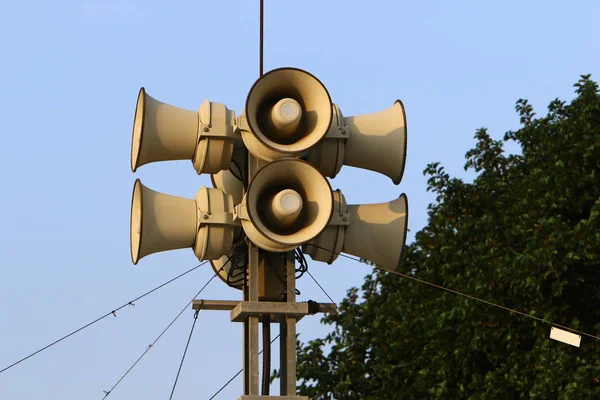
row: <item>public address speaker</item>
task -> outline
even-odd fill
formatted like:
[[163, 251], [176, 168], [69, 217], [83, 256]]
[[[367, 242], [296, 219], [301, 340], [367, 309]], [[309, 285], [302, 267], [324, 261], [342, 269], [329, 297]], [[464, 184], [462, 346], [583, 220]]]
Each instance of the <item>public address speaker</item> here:
[[218, 189], [202, 187], [193, 200], [161, 193], [148, 188], [137, 179], [134, 184], [131, 209], [130, 230], [131, 257], [134, 264], [147, 255], [164, 251], [191, 247], [199, 260], [216, 260], [220, 258], [230, 250], [232, 246], [235, 226], [240, 224], [234, 221], [234, 206], [232, 198]]
[[138, 96], [133, 125], [131, 159], [131, 168], [134, 173], [138, 167], [152, 162], [172, 160], [182, 160], [189, 159], [198, 173], [215, 173], [229, 167], [234, 145], [234, 139], [240, 135], [235, 129], [236, 119], [235, 112], [228, 109], [222, 104], [210, 102], [206, 99], [197, 112], [191, 111], [160, 102], [147, 94], [144, 88], [141, 88]]
[[321, 142], [307, 154], [307, 160], [326, 176], [334, 178], [340, 170], [342, 165], [346, 165], [378, 172], [392, 179], [395, 184], [399, 184], [404, 172], [407, 147], [407, 133], [405, 112], [403, 104], [399, 99], [392, 106], [385, 110], [374, 113], [349, 117], [344, 117], [337, 106], [333, 104], [333, 117], [331, 126], [327, 134]]
[[258, 171], [251, 182], [241, 204], [236, 208], [237, 214], [249, 239], [262, 249], [273, 252], [289, 251], [307, 242], [317, 236], [325, 229], [331, 218], [333, 207], [333, 201], [331, 188], [326, 178], [308, 163], [298, 159], [281, 159], [268, 164]]
[[327, 228], [318, 236], [303, 247], [304, 252], [313, 259], [331, 264], [335, 261], [340, 253], [347, 253], [371, 261], [385, 270], [396, 271], [398, 267], [400, 256], [405, 245], [408, 219], [408, 204], [406, 195], [402, 194], [398, 199], [384, 203], [360, 205], [347, 205], [344, 197], [340, 190], [335, 190], [334, 195], [334, 209], [333, 216]]
[[266, 73], [255, 82], [248, 94], [243, 115], [240, 119], [240, 126], [242, 138], [249, 151], [255, 156], [264, 160], [271, 161], [282, 158], [293, 157], [298, 157], [314, 146], [323, 138], [330, 128], [332, 118], [331, 99], [326, 88], [318, 79], [308, 72], [295, 68], [279, 68]]

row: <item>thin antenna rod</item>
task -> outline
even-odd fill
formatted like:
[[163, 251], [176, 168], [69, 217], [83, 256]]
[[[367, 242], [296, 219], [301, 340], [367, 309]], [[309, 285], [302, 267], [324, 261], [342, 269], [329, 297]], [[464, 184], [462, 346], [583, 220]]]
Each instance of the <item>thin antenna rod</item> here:
[[260, 57], [259, 64], [259, 76], [262, 76], [264, 70], [263, 66], [264, 52], [263, 50], [264, 46], [264, 0], [260, 0], [260, 45], [259, 43], [260, 52], [259, 59]]

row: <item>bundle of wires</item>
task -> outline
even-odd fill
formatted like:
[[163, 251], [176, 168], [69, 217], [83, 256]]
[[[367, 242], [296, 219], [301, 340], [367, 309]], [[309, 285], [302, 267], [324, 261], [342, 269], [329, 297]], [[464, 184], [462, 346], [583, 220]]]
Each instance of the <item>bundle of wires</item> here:
[[[243, 286], [245, 277], [247, 270], [247, 247], [240, 245], [236, 247], [227, 261], [231, 265], [227, 273], [227, 284], [230, 286], [239, 288]], [[298, 265], [295, 269], [297, 279], [301, 278], [308, 270], [308, 264], [304, 254], [300, 248], [294, 250], [294, 258]]]
[[296, 271], [296, 279], [302, 277], [304, 273], [308, 272], [308, 264], [303, 252], [302, 252], [301, 248], [297, 248], [294, 255], [295, 257], [296, 262], [299, 264], [295, 271]]
[[231, 255], [228, 260], [230, 263], [230, 267], [227, 273], [227, 284], [230, 286], [239, 288], [244, 285], [247, 266], [247, 247], [243, 246], [237, 246], [233, 251]]

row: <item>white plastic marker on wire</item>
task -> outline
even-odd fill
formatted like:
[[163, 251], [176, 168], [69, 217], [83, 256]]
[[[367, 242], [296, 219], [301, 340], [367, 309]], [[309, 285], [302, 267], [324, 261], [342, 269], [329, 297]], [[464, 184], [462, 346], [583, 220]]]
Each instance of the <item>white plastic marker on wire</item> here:
[[580, 347], [581, 339], [581, 335], [579, 335], [559, 329], [560, 328], [551, 327], [550, 338], [576, 347]]

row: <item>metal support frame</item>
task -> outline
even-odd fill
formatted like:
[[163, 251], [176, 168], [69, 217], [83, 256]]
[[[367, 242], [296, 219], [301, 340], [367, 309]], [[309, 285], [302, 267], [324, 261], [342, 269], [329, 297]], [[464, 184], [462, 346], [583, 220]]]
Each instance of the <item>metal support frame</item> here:
[[[304, 316], [311, 314], [308, 303], [295, 302], [295, 266], [293, 257], [288, 256], [285, 268], [285, 276], [288, 287], [286, 299], [282, 302], [262, 301], [204, 300], [193, 300], [192, 309], [230, 311], [230, 318], [232, 322], [242, 322], [244, 327], [244, 395], [237, 400], [308, 400], [307, 396], [295, 396], [296, 388], [296, 322]], [[259, 346], [258, 323], [266, 313], [271, 316], [271, 320], [280, 324], [280, 396], [262, 396], [258, 395], [259, 385]], [[333, 303], [318, 303], [315, 311], [322, 313], [337, 313], [337, 306]], [[253, 285], [248, 278], [247, 291], [250, 299], [250, 292], [254, 291], [258, 299], [258, 278]], [[258, 266], [258, 252], [256, 252], [256, 263]]]
[[[258, 326], [259, 320], [258, 316], [249, 316], [243, 321], [244, 331], [244, 369], [243, 373], [244, 379], [244, 389], [243, 394], [247, 396], [259, 396], [259, 341]], [[248, 269], [243, 290], [244, 302], [259, 302], [259, 248], [253, 243], [248, 240]], [[258, 171], [258, 159], [247, 151], [247, 160], [246, 189]]]
[[[292, 313], [284, 314], [280, 318], [280, 396], [295, 396], [296, 392], [296, 321]], [[287, 284], [286, 304], [295, 304], [295, 291], [296, 287], [295, 283], [295, 262], [293, 256], [288, 256], [286, 265], [284, 265]]]
[[[315, 312], [337, 312], [336, 304], [318, 304], [317, 309], [309, 309], [309, 303], [296, 303], [295, 292], [296, 286], [294, 253], [261, 253], [259, 258], [259, 248], [249, 240], [248, 245], [248, 266], [243, 291], [243, 301], [233, 301], [195, 300], [192, 305], [192, 309], [230, 310], [231, 322], [243, 322], [243, 335], [244, 349], [243, 360], [244, 384], [243, 395], [237, 400], [308, 400], [308, 397], [296, 396], [296, 322], [304, 316]], [[266, 314], [270, 320], [280, 324], [280, 396], [259, 396], [259, 339], [258, 324]], [[248, 185], [257, 172], [261, 161], [248, 153], [247, 173]]]

